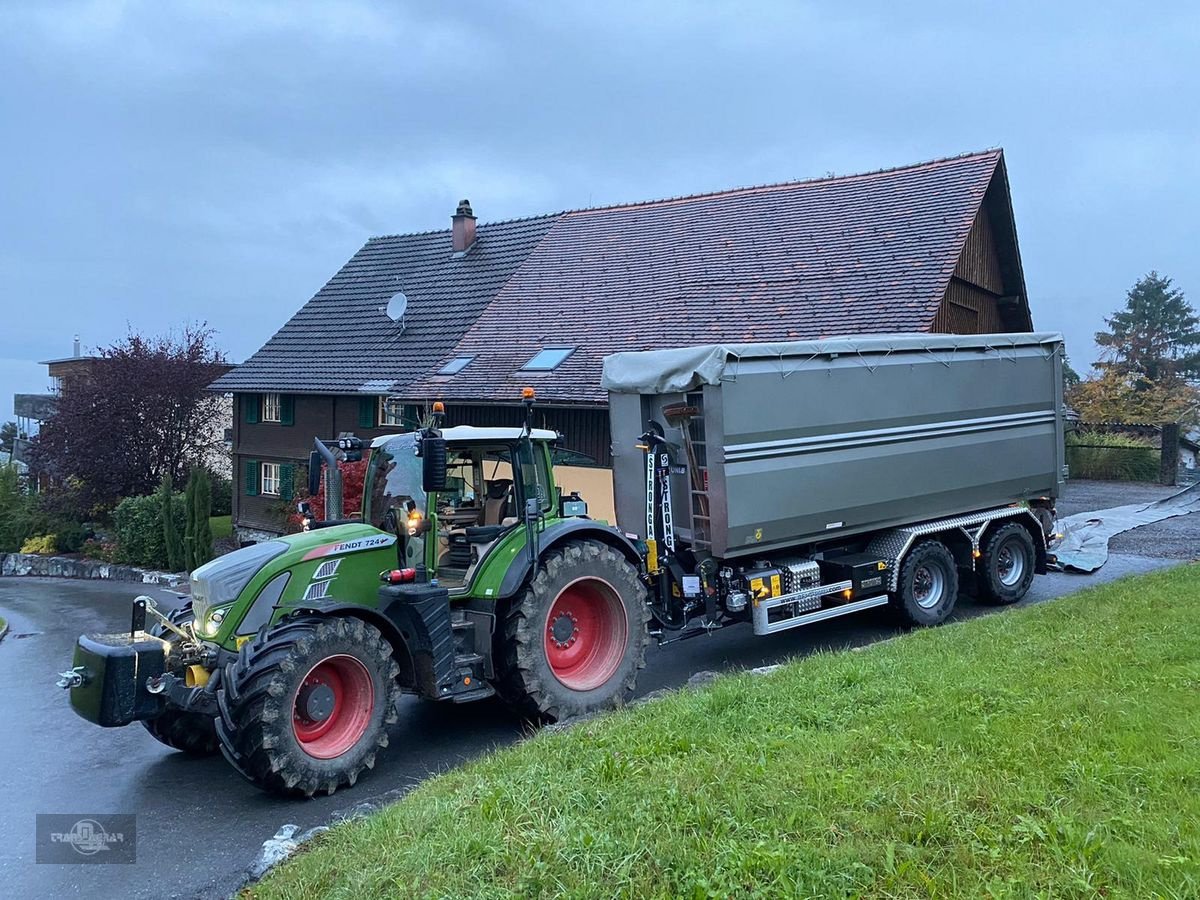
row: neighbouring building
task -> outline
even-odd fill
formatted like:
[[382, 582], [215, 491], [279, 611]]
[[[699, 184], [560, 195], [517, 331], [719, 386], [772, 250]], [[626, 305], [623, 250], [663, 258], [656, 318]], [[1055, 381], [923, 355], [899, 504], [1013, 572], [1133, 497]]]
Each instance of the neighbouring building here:
[[[437, 398], [446, 401], [448, 423], [516, 424], [521, 387], [533, 385], [539, 398], [538, 424], [562, 432], [565, 446], [606, 467], [610, 461], [609, 425], [600, 379], [603, 356], [616, 351], [655, 349], [705, 343], [810, 339], [839, 335], [892, 332], [986, 333], [1032, 330], [1003, 153], [991, 150], [894, 169], [567, 212], [480, 225], [464, 200], [447, 230], [372, 238], [259, 351], [212, 386], [234, 394], [234, 522], [247, 539], [276, 532], [314, 438], [353, 432], [367, 438], [413, 425], [421, 407]], [[594, 510], [611, 510], [611, 482], [602, 477], [586, 486]]]
[[[32, 438], [43, 423], [53, 415], [59, 398], [71, 390], [73, 384], [88, 378], [103, 361], [103, 357], [81, 354], [80, 337], [75, 335], [72, 356], [38, 362], [47, 367], [49, 379], [49, 392], [44, 394], [14, 394], [13, 406], [19, 433]], [[205, 468], [217, 475], [231, 477], [232, 422], [233, 400], [232, 394], [226, 392], [218, 406], [217, 414], [211, 423], [211, 432], [206, 436]], [[24, 454], [28, 440], [19, 440], [13, 454], [13, 460], [24, 465]], [[221, 370], [226, 373], [234, 367], [225, 364]]]

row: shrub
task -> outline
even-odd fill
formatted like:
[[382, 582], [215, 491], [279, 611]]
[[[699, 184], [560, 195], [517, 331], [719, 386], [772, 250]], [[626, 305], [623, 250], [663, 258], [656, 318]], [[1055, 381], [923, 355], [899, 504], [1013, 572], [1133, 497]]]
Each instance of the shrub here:
[[1160, 472], [1160, 453], [1148, 440], [1129, 435], [1082, 431], [1068, 434], [1065, 441], [1067, 460], [1071, 478], [1157, 482]]
[[156, 495], [160, 504], [160, 520], [163, 528], [165, 556], [170, 571], [180, 571], [185, 565], [184, 542], [176, 526], [175, 501], [171, 477], [168, 473], [163, 477]]
[[79, 552], [87, 538], [87, 530], [80, 522], [57, 522], [54, 527], [54, 536], [58, 552], [67, 553]]
[[84, 557], [111, 563], [117, 562], [119, 554], [118, 545], [112, 542], [93, 539], [86, 540], [82, 547], [82, 553]]
[[211, 474], [212, 501], [211, 516], [227, 516], [232, 514], [232, 483], [230, 479], [220, 475]]
[[[113, 519], [119, 550], [118, 561], [135, 565], [156, 568], [169, 568], [162, 518], [162, 504], [157, 495], [128, 497], [121, 501], [113, 512]], [[182, 531], [184, 527], [184, 505], [180, 496], [175, 495], [172, 512], [177, 529]]]
[[31, 514], [33, 505], [32, 499], [25, 491], [16, 468], [10, 465], [0, 466], [0, 553], [17, 552], [33, 531]]
[[25, 540], [20, 549], [21, 553], [28, 554], [53, 555], [56, 551], [56, 539], [54, 535], [38, 535]]

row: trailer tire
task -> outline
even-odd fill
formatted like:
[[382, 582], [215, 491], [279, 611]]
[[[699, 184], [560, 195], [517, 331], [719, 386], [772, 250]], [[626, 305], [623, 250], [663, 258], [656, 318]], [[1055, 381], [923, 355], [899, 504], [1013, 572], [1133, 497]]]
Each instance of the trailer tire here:
[[951, 614], [956, 603], [959, 586], [956, 562], [950, 550], [941, 541], [927, 540], [915, 546], [906, 554], [900, 568], [897, 592], [892, 597], [892, 607], [911, 625], [929, 626], [941, 623]]
[[499, 662], [495, 686], [500, 697], [522, 714], [540, 721], [561, 721], [625, 703], [634, 692], [638, 670], [645, 666], [649, 613], [639, 573], [620, 552], [598, 541], [573, 541], [544, 555], [533, 577], [507, 609], [495, 656]]
[[364, 770], [375, 766], [377, 754], [388, 745], [387, 726], [397, 721], [398, 669], [388, 642], [375, 626], [354, 618], [305, 616], [288, 619], [264, 627], [240, 649], [238, 659], [225, 667], [217, 693], [219, 715], [216, 726], [224, 756], [244, 777], [268, 792], [291, 797], [311, 797], [320, 790], [330, 795], [343, 786], [352, 786]]
[[983, 602], [998, 605], [1008, 605], [1020, 601], [1028, 591], [1035, 575], [1036, 551], [1032, 537], [1022, 524], [1011, 522], [996, 529], [988, 535], [983, 544], [977, 576], [979, 586], [978, 599]]
[[[203, 757], [214, 755], [220, 748], [213, 717], [206, 715], [174, 709], [167, 709], [155, 718], [141, 721], [143, 726], [149, 734], [161, 743], [188, 756]], [[168, 615], [168, 619], [177, 627], [193, 621], [192, 605], [190, 600]], [[150, 634], [172, 641], [171, 633], [161, 622], [157, 622], [147, 630]]]

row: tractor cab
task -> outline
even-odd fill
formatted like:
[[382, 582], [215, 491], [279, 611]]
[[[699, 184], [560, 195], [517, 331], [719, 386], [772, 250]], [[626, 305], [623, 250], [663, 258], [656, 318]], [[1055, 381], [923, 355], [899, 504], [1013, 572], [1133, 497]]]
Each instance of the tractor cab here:
[[489, 552], [512, 530], [536, 525], [557, 508], [550, 449], [559, 436], [551, 430], [508, 427], [457, 426], [439, 431], [447, 452], [441, 490], [430, 490], [423, 459], [417, 455], [424, 436], [420, 432], [383, 436], [373, 442], [363, 491], [364, 519], [378, 529], [398, 535], [399, 566], [424, 571], [452, 590], [465, 587]]

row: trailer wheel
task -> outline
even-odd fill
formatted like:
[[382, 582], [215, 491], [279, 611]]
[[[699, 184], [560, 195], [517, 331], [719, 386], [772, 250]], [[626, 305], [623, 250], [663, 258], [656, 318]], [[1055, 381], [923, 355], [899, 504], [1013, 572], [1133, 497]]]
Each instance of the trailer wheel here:
[[992, 532], [983, 543], [978, 572], [979, 599], [985, 602], [1000, 605], [1016, 603], [1024, 597], [1033, 581], [1036, 556], [1036, 550], [1029, 532], [1020, 523], [1010, 522]]
[[956, 603], [959, 585], [956, 562], [949, 549], [939, 541], [929, 540], [917, 545], [907, 553], [900, 568], [897, 594], [893, 595], [893, 606], [908, 623], [915, 625], [927, 626], [939, 624], [949, 616]]
[[[202, 714], [174, 709], [168, 709], [151, 720], [142, 720], [142, 724], [151, 736], [168, 747], [196, 757], [212, 756], [220, 747], [213, 718]], [[174, 625], [181, 626], [194, 620], [192, 605], [189, 601], [167, 616]], [[156, 622], [148, 631], [153, 635], [172, 641], [171, 632], [160, 622]]]
[[311, 796], [318, 791], [333, 794], [339, 787], [353, 785], [364, 769], [373, 768], [379, 751], [388, 745], [387, 726], [397, 721], [398, 671], [391, 648], [378, 629], [357, 619], [338, 617], [305, 617], [285, 620], [260, 630], [255, 638], [243, 646], [236, 661], [225, 666], [217, 697], [221, 713], [216, 725], [223, 753], [239, 772], [266, 791], [287, 796]]
[[644, 666], [649, 633], [645, 591], [636, 569], [617, 551], [597, 541], [572, 542], [545, 555], [533, 579], [508, 609], [497, 657], [500, 661], [496, 689], [503, 699], [523, 714], [546, 721], [563, 720], [622, 703], [633, 694], [638, 670]]

